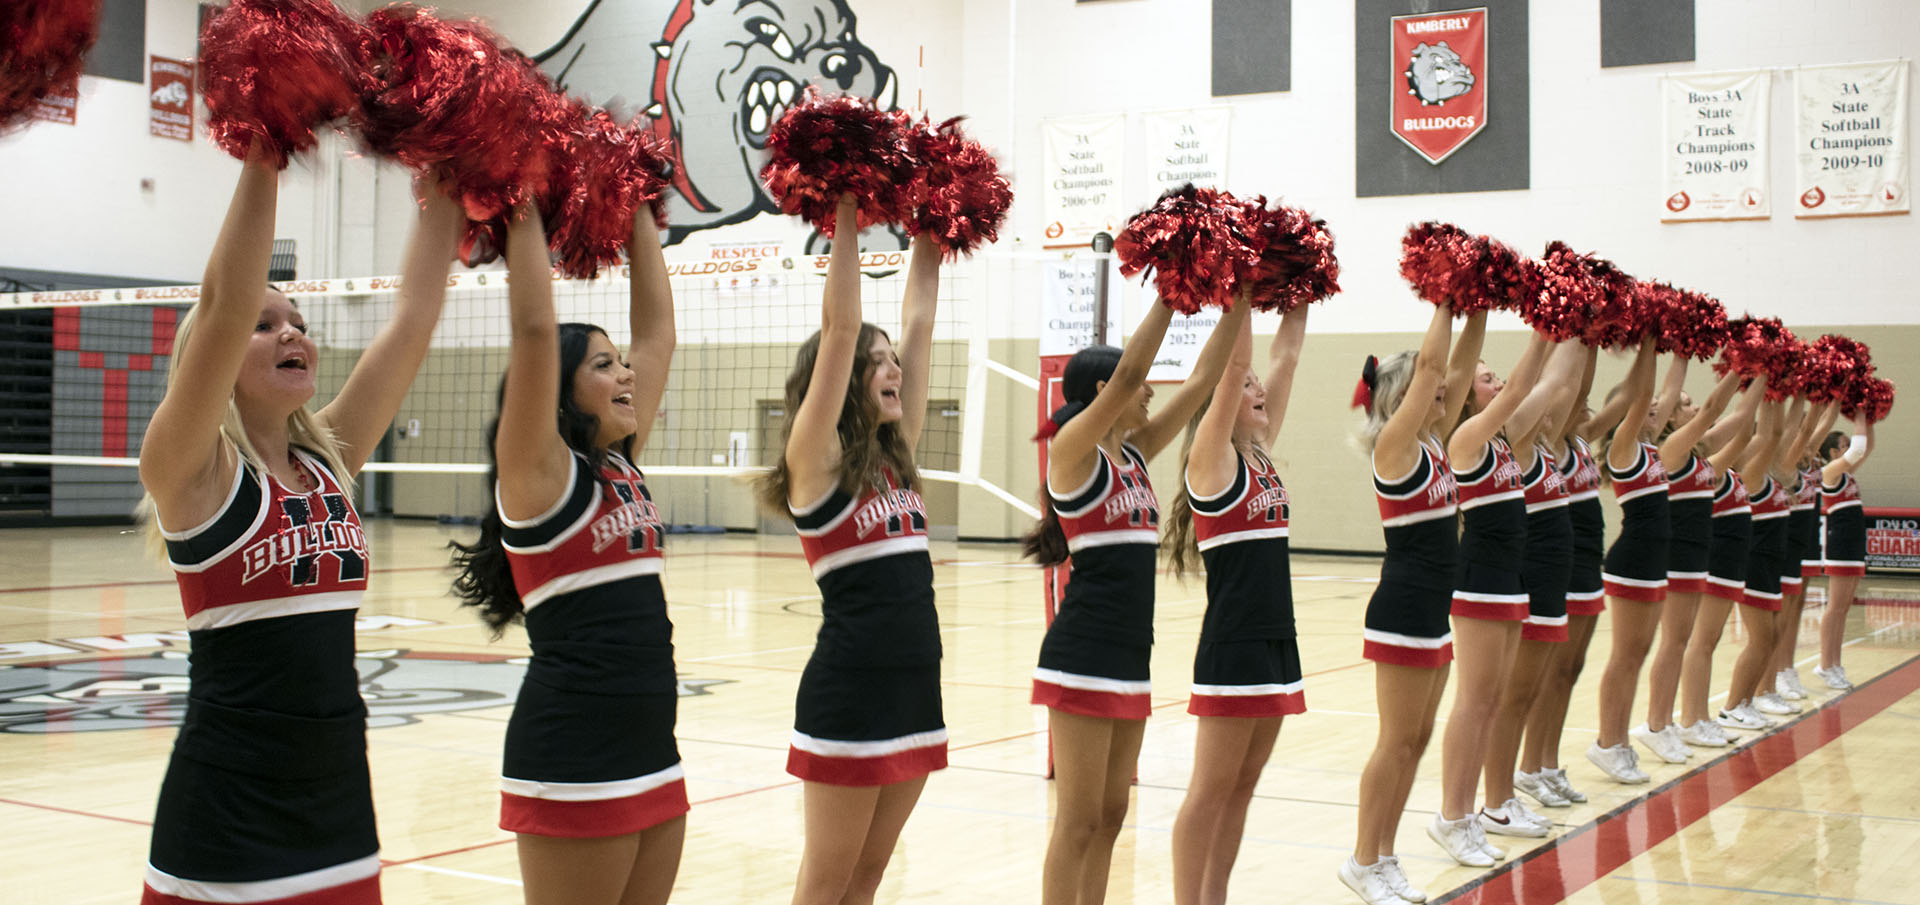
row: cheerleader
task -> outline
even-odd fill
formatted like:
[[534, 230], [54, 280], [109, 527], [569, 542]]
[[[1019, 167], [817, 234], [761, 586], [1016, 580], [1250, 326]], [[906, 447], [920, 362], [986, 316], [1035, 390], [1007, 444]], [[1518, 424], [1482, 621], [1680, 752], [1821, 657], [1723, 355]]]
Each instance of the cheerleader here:
[[1675, 355], [1654, 418], [1665, 410], [1672, 413], [1660, 430], [1659, 455], [1669, 477], [1668, 492], [1671, 539], [1669, 548], [1668, 595], [1661, 608], [1658, 641], [1650, 663], [1647, 721], [1631, 730], [1629, 735], [1666, 763], [1685, 763], [1692, 754], [1673, 718], [1684, 657], [1709, 574], [1713, 499], [1719, 481], [1701, 441], [1739, 389], [1740, 376], [1730, 371], [1719, 380], [1701, 408], [1682, 390], [1690, 356]]
[[1113, 845], [1122, 827], [1149, 708], [1149, 674], [1159, 515], [1146, 464], [1173, 440], [1214, 389], [1251, 307], [1243, 296], [1221, 316], [1187, 380], [1158, 412], [1148, 412], [1153, 391], [1144, 381], [1171, 318], [1171, 308], [1153, 304], [1123, 351], [1096, 345], [1075, 353], [1064, 371], [1064, 402], [1041, 432], [1049, 447], [1042, 522], [1024, 540], [1024, 552], [1047, 567], [1070, 561], [1074, 570], [1056, 617], [1046, 631], [1033, 680], [1032, 702], [1048, 707], [1058, 807], [1044, 862], [1042, 902], [1048, 905], [1096, 905], [1104, 899]]
[[1827, 609], [1822, 618], [1820, 664], [1815, 673], [1829, 688], [1844, 691], [1852, 688], [1840, 659], [1846, 617], [1864, 572], [1865, 526], [1859, 482], [1853, 475], [1874, 450], [1874, 423], [1858, 418], [1862, 431], [1849, 440], [1840, 432], [1829, 433], [1822, 442], [1819, 454], [1827, 462], [1821, 470], [1820, 506], [1826, 522], [1824, 569], [1829, 581]]
[[903, 334], [896, 348], [883, 330], [861, 321], [856, 207], [850, 194], [840, 204], [825, 286], [822, 329], [801, 345], [786, 384], [787, 431], [780, 460], [758, 486], [763, 507], [781, 507], [793, 518], [822, 596], [823, 623], [799, 684], [787, 770], [804, 781], [805, 843], [793, 902], [871, 901], [900, 834], [931, 772], [947, 766], [947, 738], [939, 684], [941, 655], [925, 509], [913, 456], [925, 421], [940, 253], [925, 233], [914, 240], [902, 308]]
[[381, 867], [366, 755], [366, 713], [354, 665], [354, 618], [370, 572], [368, 549], [352, 500], [354, 479], [387, 431], [429, 346], [463, 217], [459, 204], [430, 189], [408, 250], [396, 308], [328, 405], [309, 412], [319, 355], [298, 306], [266, 282], [276, 214], [278, 171], [257, 141], [249, 151], [205, 273], [200, 298], [177, 329], [165, 395], [145, 430], [139, 465], [149, 537], [164, 551], [179, 584], [192, 646], [189, 703], [159, 794], [142, 900], [146, 905], [279, 900], [379, 903]]
[[1678, 695], [1680, 736], [1687, 745], [1699, 747], [1727, 747], [1732, 740], [1707, 705], [1713, 657], [1733, 607], [1743, 598], [1752, 533], [1751, 504], [1746, 488], [1748, 478], [1758, 482], [1764, 478], [1764, 459], [1745, 454], [1756, 433], [1755, 420], [1765, 393], [1765, 376], [1760, 376], [1747, 390], [1739, 407], [1708, 430], [1704, 443], [1714, 451], [1708, 463], [1718, 479], [1711, 500], [1707, 577], [1683, 655]]
[[[1479, 355], [1481, 329], [1470, 324], [1450, 363], [1447, 359], [1452, 314], [1447, 305], [1437, 305], [1418, 352], [1402, 352], [1381, 362], [1368, 357], [1354, 400], [1367, 416], [1364, 432], [1372, 451], [1373, 482], [1385, 532], [1386, 554], [1365, 618], [1363, 657], [1374, 662], [1379, 737], [1361, 776], [1355, 850], [1339, 869], [1340, 880], [1370, 905], [1425, 901], [1425, 896], [1411, 887], [1395, 854], [1395, 838], [1420, 758], [1429, 741], [1452, 658], [1452, 635], [1448, 621], [1457, 548], [1457, 488], [1439, 432], [1450, 426], [1472, 388], [1471, 377]], [[1480, 823], [1470, 820], [1467, 831], [1478, 835]]]
[[1839, 414], [1838, 401], [1816, 408], [1811, 406], [1793, 445], [1781, 455], [1793, 470], [1795, 479], [1788, 521], [1789, 554], [1782, 564], [1783, 605], [1772, 659], [1771, 692], [1795, 713], [1801, 708], [1796, 702], [1808, 698], [1794, 664], [1805, 599], [1805, 582], [1821, 574], [1820, 514], [1818, 510], [1820, 467], [1815, 442], [1830, 431]]
[[1759, 692], [1763, 674], [1771, 660], [1775, 634], [1775, 616], [1781, 608], [1780, 562], [1785, 554], [1790, 495], [1782, 481], [1771, 472], [1789, 424], [1798, 424], [1802, 401], [1796, 399], [1792, 412], [1783, 416], [1781, 402], [1767, 402], [1762, 409], [1753, 453], [1760, 463], [1761, 483], [1750, 492], [1753, 535], [1747, 562], [1747, 584], [1739, 604], [1740, 617], [1748, 638], [1732, 669], [1728, 696], [1717, 720], [1731, 728], [1758, 731], [1774, 726], [1776, 722], [1756, 710], [1753, 699]]
[[1603, 574], [1613, 636], [1611, 651], [1599, 688], [1599, 737], [1587, 750], [1587, 759], [1616, 781], [1632, 784], [1648, 781], [1628, 743], [1628, 723], [1640, 670], [1654, 639], [1667, 589], [1668, 548], [1671, 538], [1666, 475], [1658, 449], [1646, 439], [1651, 419], [1636, 413], [1647, 412], [1653, 396], [1653, 374], [1657, 359], [1653, 336], [1643, 340], [1620, 395], [1627, 399], [1628, 417], [1616, 428], [1607, 445], [1604, 475], [1611, 483], [1622, 512], [1622, 530], [1605, 557]]
[[1167, 537], [1174, 573], [1183, 575], [1197, 558], [1205, 562], [1208, 601], [1194, 663], [1194, 682], [1188, 710], [1198, 718], [1193, 776], [1172, 833], [1176, 904], [1223, 904], [1252, 795], [1286, 716], [1305, 712], [1300, 657], [1295, 635], [1288, 554], [1289, 497], [1267, 451], [1282, 427], [1306, 326], [1307, 307], [1302, 305], [1285, 314], [1270, 346], [1270, 368], [1263, 382], [1251, 373], [1251, 326], [1243, 328], [1211, 401], [1191, 425], [1182, 464], [1185, 485], [1174, 502]]

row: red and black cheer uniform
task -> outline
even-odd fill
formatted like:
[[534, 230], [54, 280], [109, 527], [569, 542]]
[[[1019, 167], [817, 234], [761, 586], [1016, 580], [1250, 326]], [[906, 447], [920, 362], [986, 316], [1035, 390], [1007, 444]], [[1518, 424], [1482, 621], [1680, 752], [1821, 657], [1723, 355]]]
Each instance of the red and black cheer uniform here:
[[1522, 627], [1522, 639], [1543, 642], [1567, 641], [1567, 591], [1572, 568], [1574, 532], [1569, 510], [1570, 498], [1559, 468], [1544, 446], [1535, 444], [1534, 464], [1523, 476], [1527, 518], [1522, 577], [1529, 599], [1528, 613]]
[[1567, 594], [1566, 608], [1569, 615], [1598, 615], [1605, 610], [1603, 572], [1605, 522], [1603, 509], [1599, 497], [1600, 472], [1599, 465], [1586, 441], [1577, 435], [1569, 434], [1564, 457], [1558, 461], [1569, 498], [1568, 512], [1573, 532], [1572, 565]]
[[1722, 475], [1712, 501], [1711, 516], [1712, 533], [1709, 548], [1709, 572], [1705, 593], [1733, 603], [1739, 603], [1744, 597], [1747, 572], [1747, 562], [1751, 547], [1753, 530], [1750, 499], [1738, 470], [1730, 468]]
[[1123, 445], [1123, 462], [1116, 462], [1101, 448], [1094, 472], [1081, 487], [1063, 495], [1049, 484], [1048, 491], [1069, 549], [1072, 572], [1056, 616], [1046, 631], [1033, 679], [1032, 702], [1069, 713], [1108, 718], [1146, 719], [1150, 711], [1150, 660], [1159, 521], [1159, 512], [1143, 455], [1131, 445]]
[[1824, 574], [1831, 576], [1863, 576], [1865, 571], [1866, 529], [1859, 481], [1850, 473], [1845, 473], [1837, 485], [1823, 485], [1821, 489], [1821, 504], [1826, 523], [1826, 546], [1823, 565]]
[[1668, 562], [1672, 533], [1667, 492], [1668, 481], [1657, 450], [1652, 444], [1642, 441], [1638, 446], [1635, 461], [1625, 470], [1616, 470], [1609, 463], [1605, 466], [1622, 512], [1621, 530], [1603, 563], [1603, 579], [1607, 595], [1630, 600], [1658, 603], [1664, 601], [1668, 585]]
[[641, 473], [623, 457], [611, 451], [597, 475], [584, 455], [571, 455], [567, 491], [546, 513], [526, 521], [503, 520], [502, 541], [522, 603], [532, 655], [506, 731], [501, 786], [501, 828], [512, 832], [555, 837], [606, 837], [637, 832], [683, 815], [690, 809], [674, 732], [678, 699], [669, 619], [660, 579], [664, 530]]
[[1686, 464], [1669, 476], [1668, 491], [1670, 525], [1672, 538], [1669, 547], [1668, 579], [1670, 592], [1703, 593], [1710, 572], [1713, 498], [1718, 483], [1712, 463], [1690, 452]]
[[363, 905], [380, 902], [380, 862], [366, 754], [366, 713], [355, 665], [354, 624], [369, 572], [368, 550], [358, 517], [339, 481], [317, 457], [295, 449], [292, 461], [313, 479], [310, 492], [288, 487], [243, 458], [217, 515], [181, 533], [162, 531], [183, 602], [191, 646], [187, 709], [160, 790], [142, 899], [144, 905], [271, 902], [275, 905]]
[[1213, 498], [1201, 498], [1188, 487], [1195, 539], [1207, 571], [1208, 601], [1196, 654], [1189, 712], [1200, 716], [1275, 717], [1305, 712], [1301, 665], [1296, 638], [1291, 595], [1288, 533], [1289, 497], [1267, 454], [1255, 448], [1251, 457], [1238, 452], [1234, 483]]
[[1759, 490], [1750, 496], [1753, 524], [1753, 535], [1747, 565], [1746, 589], [1740, 602], [1744, 605], [1772, 611], [1781, 610], [1781, 564], [1785, 555], [1790, 496], [1786, 489], [1769, 475]]
[[810, 506], [791, 509], [806, 557], [822, 594], [823, 621], [799, 684], [787, 772], [804, 780], [843, 786], [879, 786], [918, 778], [947, 766], [948, 733], [944, 723], [940, 685], [941, 646], [928, 542], [925, 503], [916, 491], [901, 484], [895, 472], [883, 468], [879, 484], [863, 487], [858, 497], [838, 486]]
[[1444, 667], [1453, 660], [1449, 611], [1459, 547], [1456, 523], [1459, 490], [1438, 438], [1429, 437], [1420, 444], [1421, 455], [1409, 474], [1391, 481], [1381, 478], [1376, 465], [1373, 480], [1384, 532], [1386, 550], [1380, 578], [1365, 614], [1363, 658], [1398, 665], [1428, 668]]
[[1797, 482], [1792, 492], [1788, 521], [1788, 553], [1782, 564], [1782, 595], [1803, 594], [1805, 577], [1821, 575], [1820, 523], [1819, 502], [1820, 476], [1817, 469], [1802, 467], [1797, 469]]
[[1529, 612], [1529, 595], [1521, 577], [1526, 539], [1527, 515], [1523, 476], [1505, 439], [1497, 436], [1489, 441], [1477, 466], [1465, 472], [1454, 469], [1458, 506], [1463, 524], [1451, 606], [1451, 615], [1495, 621], [1524, 621]]

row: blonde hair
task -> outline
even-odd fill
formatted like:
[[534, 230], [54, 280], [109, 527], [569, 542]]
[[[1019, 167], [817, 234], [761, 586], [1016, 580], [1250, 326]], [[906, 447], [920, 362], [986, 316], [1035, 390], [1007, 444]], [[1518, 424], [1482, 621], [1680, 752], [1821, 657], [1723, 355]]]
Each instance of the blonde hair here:
[[1370, 404], [1366, 413], [1367, 419], [1361, 430], [1361, 436], [1368, 451], [1372, 450], [1380, 433], [1402, 402], [1414, 375], [1418, 354], [1417, 349], [1399, 352], [1377, 363], [1375, 370], [1375, 377]]
[[[332, 431], [324, 427], [310, 410], [303, 405], [289, 414], [287, 421], [290, 447], [303, 449], [319, 458], [332, 474], [351, 504], [354, 496], [354, 482], [346, 467], [340, 443]], [[249, 463], [264, 474], [269, 470], [267, 465], [247, 437], [242, 419], [230, 393], [219, 432], [223, 441], [233, 447], [240, 457], [242, 467]], [[148, 490], [137, 505], [135, 514], [144, 529], [148, 554], [159, 561], [167, 561], [166, 548], [152, 494]], [[182, 319], [176, 328], [167, 371], [167, 385], [171, 387], [195, 324], [199, 307], [197, 303]]]

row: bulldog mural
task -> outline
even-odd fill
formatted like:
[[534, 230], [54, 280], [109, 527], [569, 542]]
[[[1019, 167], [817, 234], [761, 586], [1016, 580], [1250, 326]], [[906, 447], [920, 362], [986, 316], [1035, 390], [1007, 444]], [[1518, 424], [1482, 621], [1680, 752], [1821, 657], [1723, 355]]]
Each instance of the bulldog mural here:
[[[740, 222], [778, 210], [757, 177], [766, 160], [765, 142], [771, 126], [811, 83], [825, 91], [874, 98], [882, 109], [895, 109], [899, 84], [894, 74], [856, 34], [856, 16], [843, 0], [783, 0], [779, 3], [726, 0], [592, 0], [558, 44], [534, 57], [565, 90], [594, 104], [645, 109], [660, 137], [670, 139], [676, 151], [667, 245], [678, 243], [694, 232]], [[863, 247], [905, 248], [905, 236], [889, 231], [863, 234]], [[816, 235], [808, 244], [811, 252], [821, 243]]]

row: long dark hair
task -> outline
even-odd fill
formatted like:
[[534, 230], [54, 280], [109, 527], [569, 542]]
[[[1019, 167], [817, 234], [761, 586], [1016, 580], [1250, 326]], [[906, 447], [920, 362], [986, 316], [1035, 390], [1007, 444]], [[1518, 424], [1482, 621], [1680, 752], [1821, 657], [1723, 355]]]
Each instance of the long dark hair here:
[[[875, 365], [870, 353], [876, 338], [891, 338], [879, 327], [863, 321], [856, 342], [856, 351], [836, 429], [841, 450], [836, 486], [856, 496], [864, 486], [881, 486], [881, 469], [891, 467], [903, 486], [917, 491], [921, 488], [913, 458], [897, 421], [882, 423], [879, 406], [868, 386]], [[790, 499], [791, 471], [784, 452], [794, 418], [806, 396], [819, 354], [821, 336], [818, 330], [800, 346], [785, 386], [784, 398], [787, 415], [782, 437], [782, 453], [774, 467], [754, 483], [759, 504], [770, 513], [791, 518]]]
[[[455, 551], [451, 562], [457, 573], [452, 587], [462, 606], [476, 607], [497, 639], [508, 625], [524, 620], [524, 607], [514, 582], [502, 540], [503, 523], [497, 505], [489, 505], [481, 520], [479, 538], [469, 546], [452, 540], [447, 545]], [[592, 335], [607, 336], [599, 326], [582, 323], [563, 323], [558, 326], [559, 363], [558, 430], [567, 447], [588, 459], [588, 471], [598, 479], [608, 459], [608, 448], [595, 445], [599, 424], [598, 418], [580, 409], [573, 399], [575, 376], [586, 355]], [[490, 466], [487, 483], [490, 493], [497, 484], [499, 475], [495, 446], [499, 430], [499, 414], [508, 375], [503, 375], [496, 396], [495, 416], [486, 428], [486, 445]], [[630, 455], [633, 436], [629, 436], [612, 446]]]
[[[1114, 346], [1096, 345], [1079, 350], [1069, 360], [1061, 379], [1065, 403], [1051, 414], [1048, 425], [1036, 439], [1045, 440], [1085, 409], [1096, 398], [1100, 382], [1110, 380], [1122, 356], [1122, 350]], [[1023, 553], [1043, 565], [1052, 566], [1067, 561], [1069, 552], [1048, 487], [1047, 476], [1042, 473], [1039, 500], [1043, 518], [1022, 540]]]

